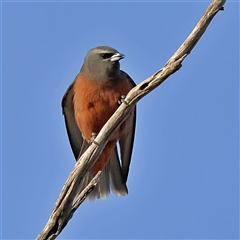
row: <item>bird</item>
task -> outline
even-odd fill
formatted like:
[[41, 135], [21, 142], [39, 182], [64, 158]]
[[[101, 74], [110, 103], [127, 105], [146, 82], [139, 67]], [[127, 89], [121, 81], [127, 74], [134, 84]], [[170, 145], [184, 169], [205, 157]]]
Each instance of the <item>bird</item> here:
[[[110, 46], [99, 46], [89, 50], [86, 55], [80, 71], [67, 89], [62, 99], [62, 111], [70, 144], [76, 161], [77, 161], [90, 145], [101, 129], [107, 121], [113, 114], [124, 100], [124, 98], [128, 93], [136, 84], [128, 74], [120, 69], [120, 65], [119, 61], [126, 56]], [[98, 171], [102, 171], [101, 177], [98, 183], [92, 192], [88, 195], [87, 199], [91, 201], [99, 198], [106, 199], [109, 194], [111, 189], [114, 194], [118, 196], [123, 196], [128, 194], [128, 189], [126, 184], [132, 155], [136, 124], [136, 105], [126, 119], [114, 132], [109, 138], [101, 154], [93, 166], [83, 177], [78, 190], [80, 192], [85, 188]]]

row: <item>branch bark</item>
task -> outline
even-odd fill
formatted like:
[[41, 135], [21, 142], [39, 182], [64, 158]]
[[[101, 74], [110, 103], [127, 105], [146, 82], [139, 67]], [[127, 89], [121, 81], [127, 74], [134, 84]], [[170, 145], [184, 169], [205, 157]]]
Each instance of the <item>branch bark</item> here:
[[184, 42], [163, 67], [151, 76], [135, 87], [129, 92], [124, 101], [100, 131], [95, 140], [95, 144], [91, 144], [90, 146], [77, 162], [64, 185], [47, 223], [42, 232], [38, 235], [37, 240], [54, 239], [56, 238], [67, 224], [80, 204], [84, 201], [87, 195], [94, 189], [100, 178], [101, 174], [100, 171], [78, 197], [77, 189], [84, 175], [93, 165], [101, 153], [107, 142], [108, 138], [113, 132], [125, 119], [139, 100], [154, 89], [161, 84], [171, 75], [181, 68], [182, 63], [186, 56], [190, 54], [191, 51], [199, 40], [218, 11], [223, 10], [223, 6], [227, 0], [213, 0], [205, 12], [196, 26]]

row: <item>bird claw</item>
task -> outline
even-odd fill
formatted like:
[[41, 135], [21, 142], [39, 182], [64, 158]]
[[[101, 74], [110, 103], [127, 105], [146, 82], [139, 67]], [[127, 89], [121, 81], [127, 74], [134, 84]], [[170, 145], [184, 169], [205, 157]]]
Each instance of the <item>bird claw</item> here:
[[97, 134], [96, 132], [92, 132], [91, 136], [91, 140], [94, 140], [96, 138]]
[[97, 137], [97, 133], [93, 132], [92, 131], [91, 137], [89, 142], [91, 143], [95, 143], [98, 147], [99, 145], [100, 144], [96, 142], [95, 139]]
[[125, 100], [126, 96], [124, 95], [123, 94], [120, 98], [120, 100], [118, 100], [118, 104], [121, 105], [122, 103], [126, 103], [124, 104], [129, 105]]

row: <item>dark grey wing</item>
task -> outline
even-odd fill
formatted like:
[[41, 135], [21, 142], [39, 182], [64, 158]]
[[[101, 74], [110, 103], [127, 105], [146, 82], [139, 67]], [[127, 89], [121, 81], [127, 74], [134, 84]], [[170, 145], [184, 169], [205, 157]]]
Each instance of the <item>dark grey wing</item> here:
[[[136, 123], [136, 105], [131, 113], [133, 115], [129, 124], [130, 124], [131, 129], [130, 130], [127, 134], [122, 136], [120, 140], [119, 139], [121, 157], [122, 169], [122, 177], [123, 183], [126, 183], [128, 175], [130, 163], [131, 161], [132, 152], [134, 140], [135, 131]], [[136, 86], [136, 84], [135, 83], [127, 73], [123, 72], [123, 73], [129, 81], [130, 85], [131, 83], [132, 88]]]
[[81, 131], [79, 129], [75, 120], [73, 100], [74, 92], [73, 88], [75, 81], [68, 87], [68, 88], [63, 97], [62, 102], [62, 110], [64, 117], [68, 136], [72, 150], [76, 160], [78, 159], [80, 151], [84, 141]]
[[116, 146], [111, 155], [110, 162], [110, 166], [111, 184], [111, 188], [115, 195], [119, 196], [123, 196], [127, 194], [128, 192], [128, 190], [125, 182], [123, 182], [122, 177], [122, 172], [120, 164], [120, 162], [118, 154], [117, 148]]

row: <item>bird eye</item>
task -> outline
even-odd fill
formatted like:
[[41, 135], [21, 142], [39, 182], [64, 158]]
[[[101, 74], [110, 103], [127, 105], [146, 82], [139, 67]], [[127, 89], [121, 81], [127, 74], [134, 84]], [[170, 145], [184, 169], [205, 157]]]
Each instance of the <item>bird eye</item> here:
[[107, 59], [111, 57], [113, 55], [110, 53], [102, 53], [101, 55], [103, 59]]

